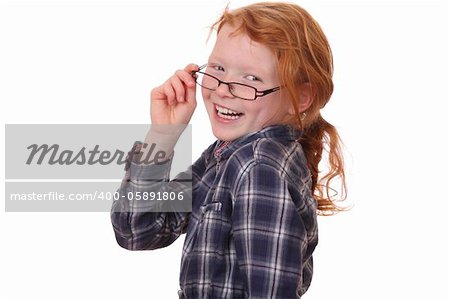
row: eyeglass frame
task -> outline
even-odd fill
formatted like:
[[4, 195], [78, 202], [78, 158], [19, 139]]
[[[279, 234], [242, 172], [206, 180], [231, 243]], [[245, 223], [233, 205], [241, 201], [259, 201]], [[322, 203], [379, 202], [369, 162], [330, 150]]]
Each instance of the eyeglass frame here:
[[[258, 97], [262, 97], [269, 94], [279, 90], [281, 89], [281, 86], [276, 87], [268, 89], [262, 91], [256, 90], [258, 89], [254, 87], [249, 85], [237, 82], [225, 82], [210, 74], [203, 72], [199, 71], [201, 70], [207, 66], [207, 64], [203, 64], [197, 71], [192, 71], [191, 74], [194, 78], [196, 83], [203, 88], [205, 88], [209, 90], [214, 91], [222, 84], [228, 85], [228, 89], [231, 94], [235, 97], [239, 98], [243, 100], [251, 101], [255, 101]], [[253, 99], [243, 98], [235, 95], [231, 89], [230, 85], [233, 84], [251, 88], [256, 91], [255, 92], [255, 96]], [[218, 85], [215, 89], [211, 89], [204, 86], [197, 82], [197, 78], [194, 75], [197, 73], [199, 73], [210, 77], [218, 81]]]

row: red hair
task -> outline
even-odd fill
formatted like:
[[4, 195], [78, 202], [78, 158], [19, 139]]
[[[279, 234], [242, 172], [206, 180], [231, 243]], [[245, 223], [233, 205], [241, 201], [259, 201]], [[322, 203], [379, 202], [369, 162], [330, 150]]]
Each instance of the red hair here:
[[[227, 7], [221, 18], [212, 26], [219, 32], [225, 23], [237, 29], [232, 34], [246, 34], [252, 40], [268, 47], [276, 55], [278, 72], [281, 85], [287, 90], [290, 101], [296, 113], [291, 121], [293, 125], [298, 126], [303, 132], [300, 142], [304, 151], [311, 174], [313, 195], [318, 204], [318, 213], [328, 215], [345, 209], [336, 205], [334, 197], [336, 192], [330, 186], [333, 179], [337, 177], [341, 179], [341, 200], [346, 198], [346, 189], [343, 156], [341, 150], [341, 140], [335, 127], [328, 122], [321, 116], [320, 111], [328, 102], [333, 92], [333, 59], [331, 50], [327, 39], [319, 25], [306, 10], [294, 4], [271, 2], [260, 2], [230, 11]], [[300, 96], [298, 92], [298, 86], [305, 83], [310, 85], [313, 96], [312, 102], [304, 113], [300, 113], [299, 106]], [[324, 175], [319, 176], [319, 163], [322, 159], [323, 152], [328, 152], [328, 168]]]

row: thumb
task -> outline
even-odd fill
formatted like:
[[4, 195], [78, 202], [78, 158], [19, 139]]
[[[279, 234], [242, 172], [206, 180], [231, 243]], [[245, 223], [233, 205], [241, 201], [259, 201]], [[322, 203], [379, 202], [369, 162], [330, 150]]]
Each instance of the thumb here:
[[[186, 91], [186, 95], [185, 95], [187, 103], [188, 103], [195, 106], [196, 104], [196, 91], [197, 85], [195, 82], [195, 78], [193, 76], [193, 80], [194, 84], [190, 85], [192, 86], [187, 86]], [[191, 74], [199, 69], [198, 65], [194, 64], [190, 64], [186, 66], [184, 70]]]

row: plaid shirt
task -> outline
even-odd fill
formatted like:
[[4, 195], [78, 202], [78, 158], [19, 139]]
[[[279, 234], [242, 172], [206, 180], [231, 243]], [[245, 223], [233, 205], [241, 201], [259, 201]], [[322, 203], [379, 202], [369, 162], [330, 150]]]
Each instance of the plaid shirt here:
[[[114, 202], [111, 217], [117, 241], [122, 247], [132, 250], [156, 249], [167, 246], [176, 240], [182, 233], [187, 233], [182, 253], [179, 298], [290, 298], [299, 298], [306, 292], [312, 279], [313, 267], [312, 253], [318, 241], [317, 229], [316, 204], [311, 194], [311, 180], [305, 157], [298, 139], [302, 133], [291, 127], [278, 125], [268, 127], [258, 132], [245, 135], [232, 142], [217, 141], [209, 147], [191, 167], [192, 177], [192, 212], [160, 212], [134, 213], [121, 210], [120, 201]], [[138, 191], [145, 187], [145, 172], [132, 163], [126, 182], [122, 184], [120, 192]]]

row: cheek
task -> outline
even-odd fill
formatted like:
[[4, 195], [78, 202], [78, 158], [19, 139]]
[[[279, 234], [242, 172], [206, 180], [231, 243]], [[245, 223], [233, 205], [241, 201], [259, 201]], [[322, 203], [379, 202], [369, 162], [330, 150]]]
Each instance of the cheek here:
[[202, 88], [201, 91], [202, 96], [204, 101], [209, 100], [211, 92], [211, 91], [208, 90], [204, 88]]
[[271, 109], [266, 105], [263, 105], [261, 101], [259, 102], [252, 102], [246, 105], [245, 106], [245, 110], [250, 113], [256, 116], [257, 115], [265, 115], [270, 114]]
[[256, 105], [247, 107], [247, 111], [251, 112], [252, 116], [255, 118], [255, 122], [259, 124], [276, 123], [280, 121], [286, 115], [286, 111], [285, 103], [280, 103], [279, 99], [275, 98], [268, 98], [260, 102]]

